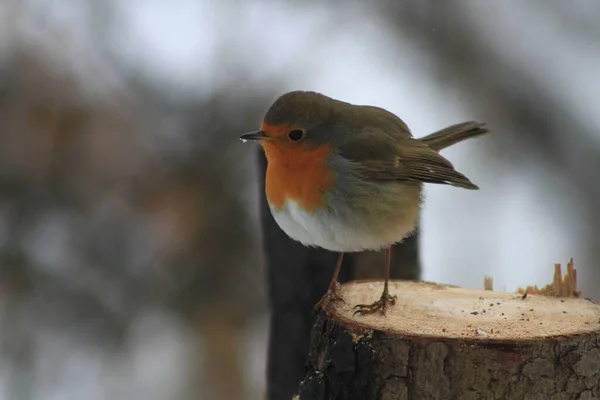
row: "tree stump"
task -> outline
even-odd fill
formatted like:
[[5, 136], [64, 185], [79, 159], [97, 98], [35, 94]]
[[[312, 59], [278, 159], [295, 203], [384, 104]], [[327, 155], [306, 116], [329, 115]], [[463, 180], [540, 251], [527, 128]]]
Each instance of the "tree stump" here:
[[341, 294], [346, 302], [331, 302], [319, 311], [313, 327], [306, 374], [296, 397], [302, 400], [341, 399], [394, 399], [405, 400], [450, 399], [471, 400], [600, 399], [600, 306], [588, 300], [517, 294], [468, 289], [422, 282], [390, 281], [390, 292], [398, 296], [396, 304], [389, 307], [386, 315], [353, 316], [352, 306], [377, 300], [383, 288], [383, 282], [360, 281], [341, 285]]

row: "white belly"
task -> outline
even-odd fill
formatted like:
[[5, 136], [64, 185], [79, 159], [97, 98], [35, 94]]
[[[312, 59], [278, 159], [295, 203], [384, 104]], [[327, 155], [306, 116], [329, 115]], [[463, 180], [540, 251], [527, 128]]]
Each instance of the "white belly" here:
[[315, 246], [338, 252], [351, 252], [367, 250], [378, 250], [400, 241], [411, 233], [415, 225], [411, 223], [406, 224], [402, 223], [394, 224], [392, 229], [375, 229], [367, 224], [355, 223], [344, 220], [322, 210], [311, 214], [301, 209], [295, 201], [287, 201], [284, 207], [279, 210], [271, 208], [272, 214], [279, 227], [289, 236], [307, 246]]

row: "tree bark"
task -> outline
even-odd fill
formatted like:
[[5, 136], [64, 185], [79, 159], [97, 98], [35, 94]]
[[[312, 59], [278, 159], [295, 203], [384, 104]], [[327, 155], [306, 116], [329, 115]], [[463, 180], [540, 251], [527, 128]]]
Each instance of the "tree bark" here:
[[397, 399], [401, 400], [452, 399], [468, 400], [473, 399], [547, 399], [556, 400], [600, 398], [600, 306], [588, 300], [529, 295], [525, 298], [517, 294], [465, 289], [428, 283], [393, 281], [389, 291], [398, 296], [396, 304], [389, 306], [386, 315], [353, 316], [353, 304], [374, 302], [380, 295], [383, 283], [362, 281], [343, 284], [341, 292], [345, 302], [328, 303], [319, 314], [313, 328], [306, 376], [299, 386], [299, 400], [336, 399]]

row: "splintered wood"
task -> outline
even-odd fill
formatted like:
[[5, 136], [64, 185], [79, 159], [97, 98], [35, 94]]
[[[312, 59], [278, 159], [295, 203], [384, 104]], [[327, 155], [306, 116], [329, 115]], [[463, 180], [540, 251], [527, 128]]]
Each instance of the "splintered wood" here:
[[525, 289], [519, 288], [518, 292], [523, 295], [530, 294], [538, 294], [557, 297], [573, 297], [577, 298], [581, 296], [581, 292], [577, 290], [577, 272], [574, 266], [574, 261], [572, 257], [567, 264], [567, 272], [563, 278], [561, 264], [557, 263], [555, 265], [555, 271], [552, 283], [540, 288], [537, 286], [527, 286]]
[[[578, 298], [581, 296], [581, 292], [577, 290], [577, 272], [574, 266], [574, 261], [572, 257], [567, 264], [567, 272], [563, 277], [562, 272], [562, 268], [560, 263], [555, 263], [554, 270], [553, 282], [540, 288], [536, 285], [518, 289], [518, 293], [524, 296], [530, 294], [534, 294], [558, 297], [573, 297]], [[493, 278], [486, 276], [484, 278], [484, 289], [486, 290], [493, 291]]]
[[493, 291], [493, 278], [488, 276], [485, 276], [484, 279], [484, 290], [491, 291]]

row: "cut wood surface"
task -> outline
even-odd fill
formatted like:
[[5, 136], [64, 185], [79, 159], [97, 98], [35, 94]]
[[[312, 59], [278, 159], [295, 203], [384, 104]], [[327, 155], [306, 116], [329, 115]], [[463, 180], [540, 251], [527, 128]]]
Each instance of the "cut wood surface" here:
[[518, 294], [468, 289], [422, 282], [390, 281], [390, 293], [398, 296], [395, 304], [388, 307], [386, 315], [353, 315], [353, 306], [360, 303], [371, 303], [379, 298], [383, 283], [362, 281], [342, 285], [340, 289], [345, 302], [330, 302], [319, 312], [314, 326], [306, 376], [299, 388], [299, 398], [303, 400], [324, 399], [550, 399], [600, 399], [600, 305], [584, 299], [551, 297], [530, 294], [525, 297]]
[[571, 298], [559, 298], [535, 295], [529, 295], [524, 299], [518, 294], [467, 289], [430, 283], [417, 283], [400, 281], [390, 283], [390, 293], [397, 295], [396, 305], [389, 306], [385, 318], [380, 314], [361, 316], [352, 316], [353, 312], [352, 306], [359, 303], [370, 303], [377, 300], [384, 286], [380, 282], [344, 285], [341, 293], [346, 303], [339, 303], [330, 309], [340, 321], [356, 325], [408, 336], [434, 336], [438, 338], [470, 338], [474, 340], [519, 340], [544, 337], [551, 335], [569, 335], [592, 332], [600, 328], [600, 307], [593, 302]]

